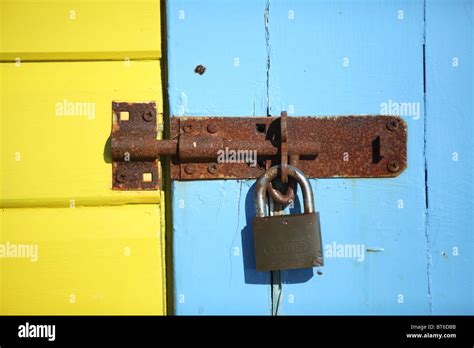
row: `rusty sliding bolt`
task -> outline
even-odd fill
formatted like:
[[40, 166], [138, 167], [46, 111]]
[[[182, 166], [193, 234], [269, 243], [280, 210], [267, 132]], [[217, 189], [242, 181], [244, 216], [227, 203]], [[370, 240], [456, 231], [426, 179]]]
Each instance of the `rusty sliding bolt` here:
[[[152, 140], [139, 137], [117, 137], [113, 139], [112, 146], [112, 157], [114, 161], [127, 161], [125, 154], [126, 154], [135, 161], [156, 159], [162, 156], [178, 156], [180, 160], [184, 161], [203, 160], [216, 160], [220, 150], [225, 150], [226, 147], [236, 150], [247, 150], [256, 151], [258, 157], [263, 156], [275, 156], [279, 155], [279, 151], [278, 147], [274, 146], [270, 140], [262, 140], [258, 142], [238, 141], [231, 141], [215, 136], [195, 136], [182, 134], [178, 140]], [[287, 145], [289, 155], [314, 156], [318, 154], [319, 144], [312, 142], [299, 142], [293, 143], [289, 142]]]
[[[266, 166], [288, 163], [298, 167], [310, 178], [350, 177], [354, 178], [397, 177], [407, 168], [407, 125], [401, 117], [380, 115], [360, 116], [309, 117], [305, 116], [288, 117], [284, 114], [280, 117], [251, 116], [233, 117], [226, 116], [214, 117], [201, 116], [185, 117], [170, 117], [169, 140], [157, 140], [159, 130], [155, 102], [113, 102], [111, 148], [113, 178], [112, 185], [115, 190], [154, 190], [160, 187], [160, 175], [157, 160], [162, 156], [170, 156], [170, 179], [177, 180], [241, 179], [258, 178], [264, 173]], [[278, 197], [274, 200], [285, 204], [295, 198], [290, 177], [286, 191], [283, 183], [281, 191], [269, 189], [271, 197], [273, 192]], [[285, 181], [284, 169], [280, 180]]]

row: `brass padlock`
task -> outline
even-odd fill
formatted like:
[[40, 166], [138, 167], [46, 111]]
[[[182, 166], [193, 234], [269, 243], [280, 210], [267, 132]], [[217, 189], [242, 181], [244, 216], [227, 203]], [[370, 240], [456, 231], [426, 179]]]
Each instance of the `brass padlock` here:
[[323, 256], [319, 217], [319, 213], [314, 211], [314, 205], [313, 192], [309, 181], [302, 171], [295, 167], [288, 165], [287, 170], [288, 175], [296, 179], [302, 189], [304, 204], [304, 213], [300, 214], [269, 216], [265, 214], [267, 188], [271, 181], [277, 177], [279, 166], [275, 166], [266, 171], [258, 180], [256, 186], [256, 217], [253, 222], [254, 241], [256, 265], [257, 271], [267, 271], [306, 268], [318, 266], [323, 266]]

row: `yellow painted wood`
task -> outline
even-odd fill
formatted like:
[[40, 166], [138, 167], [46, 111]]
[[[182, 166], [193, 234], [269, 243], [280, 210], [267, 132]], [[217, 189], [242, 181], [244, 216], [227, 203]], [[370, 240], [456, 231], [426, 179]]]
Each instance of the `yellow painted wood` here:
[[[3, 103], [4, 85], [3, 70], [1, 67], [1, 62], [0, 65], [0, 137], [3, 137], [3, 119], [2, 115], [3, 109]], [[0, 139], [0, 200], [2, 199], [3, 195], [3, 182], [2, 178], [3, 168], [3, 159], [4, 155], [3, 148], [3, 141], [4, 140]]]
[[29, 60], [86, 60], [109, 59], [157, 59], [161, 57], [160, 12], [160, 0], [128, 0], [124, 1], [100, 0], [0, 0], [0, 61], [10, 61], [18, 58], [22, 61]]
[[156, 101], [161, 116], [162, 99], [160, 61], [144, 61], [118, 62], [59, 62], [37, 63], [0, 63], [0, 72], [2, 78], [0, 87], [1, 99], [0, 105], [2, 169], [0, 173], [0, 182], [3, 186], [0, 198], [0, 207], [56, 206], [61, 207], [107, 205], [131, 203], [159, 203], [160, 193], [156, 191], [111, 191], [112, 170], [106, 145], [111, 132], [111, 101]]
[[[28, 314], [32, 315], [53, 314], [165, 314], [164, 243], [164, 235], [161, 231], [161, 211], [159, 206], [147, 204], [109, 207], [65, 208], [29, 208], [0, 210], [0, 313], [8, 315]], [[38, 247], [36, 257], [33, 249], [23, 253], [23, 258], [2, 254], [2, 245], [8, 245], [11, 250], [20, 245], [32, 245]]]
[[[111, 131], [112, 101], [156, 101], [159, 114], [158, 127], [162, 121], [160, 1], [129, 0], [125, 1], [99, 0], [0, 0], [0, 112], [0, 314], [166, 314], [165, 232], [163, 191], [141, 191], [120, 192], [111, 190], [111, 167], [108, 140]], [[38, 246], [38, 260], [19, 258], [5, 252], [5, 248], [29, 244]]]

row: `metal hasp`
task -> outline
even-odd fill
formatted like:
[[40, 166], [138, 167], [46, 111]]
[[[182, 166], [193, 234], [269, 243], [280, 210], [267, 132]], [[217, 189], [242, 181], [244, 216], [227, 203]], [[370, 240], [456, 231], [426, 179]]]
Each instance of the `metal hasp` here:
[[[282, 151], [287, 153], [290, 165], [295, 161], [308, 178], [349, 177], [357, 178], [396, 177], [407, 167], [407, 125], [401, 117], [376, 115], [364, 116], [304, 117], [220, 117], [171, 117], [170, 140], [157, 140], [155, 104], [151, 103], [113, 103], [112, 153], [113, 167], [113, 188], [120, 190], [153, 190], [159, 188], [157, 160], [160, 156], [171, 156], [171, 180], [250, 179], [260, 177], [268, 167], [282, 163]], [[282, 139], [281, 119], [286, 119], [286, 139]], [[120, 120], [120, 112], [129, 111], [129, 121]], [[144, 173], [152, 173], [152, 182], [143, 182]]]
[[112, 102], [112, 127], [111, 144], [113, 177], [112, 178], [112, 188], [115, 190], [158, 190], [160, 182], [159, 171], [157, 163], [158, 156], [151, 156], [141, 153], [142, 148], [157, 141], [157, 129], [156, 106], [154, 102], [146, 103], [138, 103]]

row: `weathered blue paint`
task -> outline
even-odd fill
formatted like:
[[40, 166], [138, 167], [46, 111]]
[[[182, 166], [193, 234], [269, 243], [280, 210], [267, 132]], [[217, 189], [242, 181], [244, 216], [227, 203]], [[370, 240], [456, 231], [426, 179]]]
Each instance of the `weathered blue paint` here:
[[[175, 302], [175, 314], [270, 314], [270, 300], [269, 275], [265, 273], [256, 273], [254, 266], [251, 221], [255, 215], [253, 181], [197, 181], [195, 182], [173, 182], [173, 226]], [[216, 115], [233, 116], [266, 115], [266, 73], [267, 57], [265, 41], [265, 1], [174, 1], [167, 1], [169, 85], [171, 113], [175, 115]], [[194, 73], [194, 68], [201, 63], [208, 69], [202, 76]]]
[[[177, 115], [277, 115], [284, 109], [291, 115], [320, 115], [401, 113], [408, 124], [408, 169], [396, 179], [328, 179], [312, 181], [317, 209], [320, 213], [326, 265], [319, 269], [282, 272], [281, 314], [474, 314], [473, 291], [473, 193], [472, 137], [473, 131], [473, 47], [472, 0], [339, 1], [270, 0], [262, 1], [171, 1], [167, 3], [170, 113]], [[254, 271], [251, 221], [254, 215], [254, 181], [230, 181], [173, 182], [173, 234], [175, 310], [177, 314], [271, 314], [269, 274]], [[364, 254], [330, 258], [329, 251], [341, 245], [353, 246]], [[207, 67], [205, 74], [200, 76], [192, 72], [198, 63]], [[459, 57], [459, 67], [452, 67], [452, 57]], [[424, 91], [424, 62], [426, 66], [426, 99]], [[459, 161], [452, 161], [453, 152], [458, 152]], [[458, 247], [459, 256], [453, 256], [453, 247]], [[426, 60], [423, 54], [424, 43], [426, 47]]]
[[474, 33], [473, 19], [474, 2], [469, 0], [437, 1], [428, 0], [426, 4], [426, 62], [427, 74], [426, 85], [427, 89], [426, 102], [426, 149], [428, 176], [428, 211], [427, 232], [430, 238], [430, 253], [431, 257], [429, 265], [433, 314], [474, 314], [474, 236], [473, 232], [474, 220], [474, 186], [473, 182], [474, 174], [473, 156], [474, 142], [474, 111], [473, 107], [474, 93], [474, 65], [473, 61]]
[[[271, 57], [270, 80], [270, 107], [272, 114], [278, 114], [281, 109], [289, 110], [292, 115], [378, 114], [386, 112], [384, 103], [411, 102], [416, 103], [411, 115], [402, 115], [408, 124], [408, 169], [396, 179], [325, 179], [313, 181], [317, 209], [320, 213], [326, 265], [304, 283], [298, 279], [305, 271], [288, 271], [283, 274], [282, 314], [420, 314], [429, 312], [427, 265], [427, 244], [425, 230], [423, 86], [423, 1], [347, 1], [339, 2], [277, 1], [270, 4], [270, 34]], [[329, 257], [334, 245], [351, 244], [363, 249], [363, 256], [339, 258]], [[367, 249], [381, 250], [368, 253]]]

